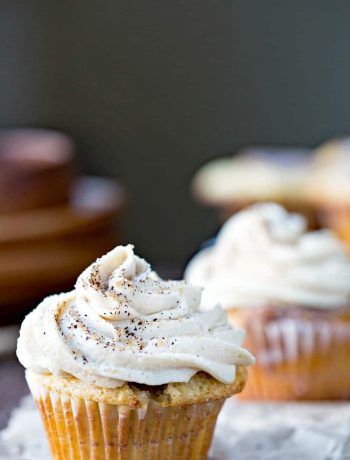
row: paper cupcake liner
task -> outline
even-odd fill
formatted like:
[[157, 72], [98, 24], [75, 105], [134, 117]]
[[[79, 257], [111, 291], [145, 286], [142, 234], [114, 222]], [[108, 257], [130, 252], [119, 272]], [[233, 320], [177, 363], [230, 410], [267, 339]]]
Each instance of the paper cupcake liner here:
[[267, 319], [265, 310], [258, 310], [247, 314], [239, 310], [229, 311], [229, 317], [234, 324], [238, 324], [246, 329], [247, 336], [245, 346], [255, 355], [257, 362], [249, 371], [249, 379], [244, 392], [237, 397], [241, 399], [279, 400], [317, 400], [350, 399], [350, 368], [346, 364], [350, 358], [350, 320], [337, 312], [324, 312], [305, 310], [301, 309], [293, 312], [285, 311], [284, 318], [279, 308], [276, 316], [271, 308]]
[[224, 400], [217, 400], [181, 407], [163, 407], [152, 401], [144, 409], [139, 409], [74, 398], [62, 392], [51, 391], [27, 374], [28, 384], [40, 411], [53, 456], [57, 460], [101, 460], [167, 460], [188, 459], [199, 460], [206, 459], [217, 417]]

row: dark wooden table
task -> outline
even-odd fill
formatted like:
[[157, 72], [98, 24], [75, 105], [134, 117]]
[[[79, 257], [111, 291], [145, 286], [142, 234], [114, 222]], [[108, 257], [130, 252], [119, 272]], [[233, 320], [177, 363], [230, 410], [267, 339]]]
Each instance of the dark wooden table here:
[[18, 362], [15, 356], [10, 356], [5, 358], [0, 358], [0, 430], [6, 426], [11, 411], [18, 405], [21, 398], [29, 392], [24, 376], [24, 371], [22, 367]]

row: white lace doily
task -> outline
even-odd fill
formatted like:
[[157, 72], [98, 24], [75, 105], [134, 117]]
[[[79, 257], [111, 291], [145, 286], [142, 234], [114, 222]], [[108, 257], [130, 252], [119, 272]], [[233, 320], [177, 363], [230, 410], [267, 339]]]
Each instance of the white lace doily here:
[[[213, 443], [210, 454], [210, 459], [223, 460], [341, 460], [350, 459], [350, 404], [345, 403], [309, 404], [291, 403], [287, 404], [273, 404], [241, 403], [230, 399], [225, 404], [219, 417]], [[48, 447], [40, 420], [32, 399], [28, 396], [22, 400], [21, 404], [13, 413], [7, 428], [0, 433], [0, 460], [46, 460], [50, 459]]]

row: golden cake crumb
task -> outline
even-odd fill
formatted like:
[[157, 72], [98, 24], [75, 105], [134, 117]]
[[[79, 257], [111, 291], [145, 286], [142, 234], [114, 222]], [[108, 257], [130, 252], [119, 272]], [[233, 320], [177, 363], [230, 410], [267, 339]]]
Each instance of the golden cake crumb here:
[[247, 372], [245, 368], [241, 367], [237, 367], [236, 379], [233, 383], [229, 384], [222, 383], [205, 373], [201, 372], [192, 377], [188, 383], [171, 383], [159, 386], [152, 386], [127, 383], [118, 388], [112, 389], [86, 384], [73, 377], [60, 377], [52, 375], [43, 375], [34, 373], [30, 371], [25, 371], [30, 375], [30, 379], [35, 381], [39, 384], [44, 386], [47, 390], [66, 394], [71, 397], [121, 406], [128, 406], [134, 408], [144, 407], [150, 399], [165, 407], [197, 404], [229, 397], [242, 391], [245, 385], [247, 377]]

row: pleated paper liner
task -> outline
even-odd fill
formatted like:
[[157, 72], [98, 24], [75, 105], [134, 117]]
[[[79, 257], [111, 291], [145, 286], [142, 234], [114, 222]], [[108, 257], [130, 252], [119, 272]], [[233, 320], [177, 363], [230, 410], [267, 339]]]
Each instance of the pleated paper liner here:
[[218, 414], [225, 399], [178, 407], [164, 407], [151, 400], [145, 408], [138, 409], [82, 399], [67, 394], [62, 391], [50, 390], [40, 383], [40, 379], [27, 372], [28, 383], [39, 408], [49, 441], [53, 457], [57, 460], [84, 460], [88, 459], [127, 460], [169, 460], [186, 459], [199, 460], [206, 459]]
[[327, 310], [286, 307], [270, 307], [259, 309], [233, 309], [228, 312], [232, 323], [245, 329], [247, 334], [245, 345], [256, 357], [257, 363], [249, 369], [249, 378], [245, 391], [237, 398], [256, 400], [334, 400], [350, 398], [350, 368], [347, 363], [350, 359], [350, 314], [340, 310]]

